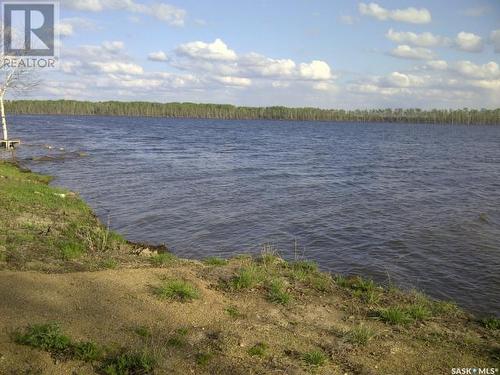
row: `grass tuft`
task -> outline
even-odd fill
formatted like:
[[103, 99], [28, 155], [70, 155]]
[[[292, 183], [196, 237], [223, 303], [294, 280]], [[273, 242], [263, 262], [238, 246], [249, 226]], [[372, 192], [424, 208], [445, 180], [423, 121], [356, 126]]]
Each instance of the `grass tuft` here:
[[324, 353], [323, 351], [317, 350], [313, 350], [306, 353], [302, 356], [303, 361], [310, 366], [321, 366], [326, 363], [327, 359], [327, 357]]
[[167, 265], [169, 265], [175, 262], [177, 258], [173, 255], [174, 254], [164, 252], [164, 253], [157, 254], [150, 257], [150, 261], [154, 266], [159, 267]]
[[104, 364], [102, 370], [105, 375], [126, 375], [139, 374], [144, 375], [153, 373], [156, 361], [152, 356], [144, 352], [139, 352], [137, 353], [122, 353], [114, 357], [109, 358]]
[[492, 317], [487, 317], [489, 318], [484, 318], [481, 320], [481, 324], [486, 328], [492, 330], [499, 330], [500, 328], [500, 318]]
[[139, 326], [135, 328], [134, 331], [138, 336], [145, 338], [151, 337], [152, 334], [150, 329], [148, 327], [144, 326]]
[[261, 270], [257, 267], [252, 265], [240, 269], [237, 274], [232, 280], [232, 287], [237, 290], [246, 289], [252, 288], [256, 286], [263, 280], [263, 276]]
[[375, 336], [375, 332], [371, 328], [361, 324], [351, 329], [351, 330], [346, 333], [345, 337], [347, 341], [353, 344], [361, 345], [365, 345]]
[[209, 257], [205, 259], [204, 262], [206, 265], [215, 266], [223, 266], [228, 264], [228, 260], [218, 257]]
[[183, 280], [167, 280], [160, 286], [155, 289], [155, 292], [157, 296], [163, 299], [168, 299], [177, 300], [181, 302], [185, 302], [200, 298], [200, 292], [195, 286], [188, 282]]
[[379, 315], [382, 320], [387, 323], [395, 325], [402, 325], [410, 323], [412, 319], [404, 309], [397, 307], [390, 307], [379, 311]]
[[252, 356], [258, 356], [260, 357], [264, 356], [268, 348], [268, 346], [264, 343], [260, 342], [248, 349], [248, 354]]
[[406, 309], [406, 311], [409, 317], [416, 321], [423, 321], [427, 319], [431, 316], [431, 312], [425, 305], [421, 304], [414, 304]]
[[291, 295], [287, 292], [285, 282], [281, 279], [274, 279], [270, 281], [268, 288], [268, 297], [270, 301], [276, 303], [280, 304], [285, 305], [289, 303], [291, 299]]
[[230, 306], [228, 306], [225, 310], [226, 313], [233, 318], [239, 318], [244, 317], [244, 314], [240, 312], [238, 308], [236, 306], [232, 305]]
[[205, 366], [209, 363], [213, 356], [213, 354], [209, 352], [201, 352], [196, 355], [196, 363], [201, 366]]

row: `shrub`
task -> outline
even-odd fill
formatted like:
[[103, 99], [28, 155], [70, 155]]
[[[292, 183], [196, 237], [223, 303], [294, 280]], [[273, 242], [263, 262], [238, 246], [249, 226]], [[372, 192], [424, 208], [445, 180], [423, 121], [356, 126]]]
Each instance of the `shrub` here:
[[93, 361], [98, 360], [101, 356], [101, 350], [95, 343], [91, 342], [81, 342], [74, 344], [72, 349], [74, 357], [81, 360], [86, 361]]

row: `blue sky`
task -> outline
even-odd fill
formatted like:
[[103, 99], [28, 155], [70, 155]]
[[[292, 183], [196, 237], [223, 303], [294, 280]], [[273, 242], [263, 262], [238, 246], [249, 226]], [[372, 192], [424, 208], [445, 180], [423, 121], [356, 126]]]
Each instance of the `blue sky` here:
[[500, 107], [500, 0], [397, 1], [379, 0], [375, 2], [346, 0], [233, 1], [219, 0], [178, 1], [114, 0], [61, 0], [60, 25], [61, 42], [59, 71], [53, 72], [43, 71], [45, 85], [31, 96], [38, 98], [100, 100], [128, 100], [216, 102], [243, 105], [278, 105], [338, 108], [402, 107], [442, 108], [451, 107]]

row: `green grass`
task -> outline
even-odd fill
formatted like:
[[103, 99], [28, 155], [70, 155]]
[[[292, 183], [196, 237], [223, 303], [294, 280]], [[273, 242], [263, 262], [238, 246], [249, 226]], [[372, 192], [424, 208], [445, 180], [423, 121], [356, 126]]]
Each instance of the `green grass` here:
[[228, 261], [225, 259], [218, 257], [209, 257], [205, 259], [204, 262], [206, 265], [215, 266], [223, 266], [228, 264]]
[[248, 354], [252, 356], [257, 356], [261, 357], [265, 355], [268, 348], [268, 346], [264, 343], [260, 342], [248, 349]]
[[232, 287], [237, 290], [253, 288], [263, 281], [263, 276], [262, 272], [259, 267], [254, 265], [250, 265], [242, 268], [238, 271], [237, 275], [232, 279]]
[[397, 325], [402, 325], [410, 323], [412, 319], [409, 315], [405, 309], [397, 307], [390, 307], [379, 311], [379, 315], [382, 321], [390, 324]]
[[179, 336], [171, 336], [167, 341], [167, 346], [178, 348], [183, 347], [185, 344], [185, 339]]
[[169, 299], [176, 300], [182, 302], [187, 302], [196, 299], [200, 298], [200, 292], [195, 286], [188, 282], [184, 280], [168, 280], [154, 290], [157, 296], [163, 299]]
[[118, 264], [119, 264], [115, 259], [109, 258], [101, 261], [100, 264], [101, 267], [107, 269], [113, 269], [117, 268]]
[[287, 291], [285, 283], [282, 279], [274, 279], [269, 282], [268, 289], [268, 298], [271, 302], [279, 304], [286, 305], [291, 301], [291, 295]]
[[139, 326], [135, 328], [134, 331], [138, 336], [145, 338], [151, 337], [152, 336], [152, 332], [151, 331], [148, 327], [144, 326]]
[[424, 321], [428, 319], [431, 315], [431, 311], [423, 304], [417, 304], [419, 303], [407, 307], [406, 311], [409, 317], [416, 321]]
[[151, 264], [157, 267], [165, 266], [166, 265], [170, 265], [176, 261], [177, 259], [173, 254], [164, 252], [164, 253], [157, 254], [150, 257], [150, 260]]
[[63, 244], [61, 248], [61, 255], [62, 259], [66, 260], [70, 260], [78, 258], [84, 254], [85, 252], [85, 248], [83, 244], [79, 242], [69, 242], [64, 244]]
[[233, 318], [240, 318], [244, 317], [244, 314], [240, 312], [238, 308], [236, 306], [232, 305], [230, 306], [228, 306], [225, 310], [226, 313]]
[[62, 352], [71, 349], [71, 339], [62, 333], [60, 326], [56, 323], [49, 323], [47, 324], [37, 324], [28, 326], [24, 331], [19, 331], [14, 333], [14, 339], [16, 343], [26, 345], [43, 350], [51, 352]]
[[109, 358], [105, 362], [102, 367], [102, 372], [107, 375], [144, 375], [153, 373], [156, 362], [155, 358], [145, 352], [125, 352]]
[[361, 324], [355, 327], [354, 327], [346, 333], [345, 337], [347, 341], [353, 344], [360, 345], [366, 345], [375, 335], [375, 331], [368, 326]]
[[327, 357], [323, 351], [319, 350], [313, 350], [303, 354], [302, 358], [305, 363], [310, 366], [314, 366], [317, 367], [321, 366], [325, 364], [327, 360]]
[[92, 342], [80, 342], [73, 345], [72, 349], [74, 357], [78, 359], [83, 361], [88, 362], [96, 361], [100, 359], [102, 354], [102, 349], [96, 344]]
[[430, 304], [431, 311], [433, 315], [443, 315], [453, 317], [455, 317], [460, 314], [461, 311], [455, 303], [451, 301], [432, 301], [431, 306]]
[[201, 352], [196, 355], [196, 363], [201, 366], [206, 366], [210, 362], [213, 357], [213, 354], [209, 352]]
[[481, 324], [486, 328], [492, 330], [499, 330], [500, 328], [500, 318], [492, 317], [486, 317], [488, 318], [484, 318], [481, 320]]

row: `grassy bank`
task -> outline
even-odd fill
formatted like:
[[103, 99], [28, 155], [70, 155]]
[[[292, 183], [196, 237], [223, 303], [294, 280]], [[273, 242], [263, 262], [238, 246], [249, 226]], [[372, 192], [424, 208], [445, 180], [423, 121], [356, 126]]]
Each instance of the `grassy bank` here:
[[498, 319], [479, 321], [448, 302], [434, 301], [417, 292], [404, 293], [394, 288], [382, 287], [360, 277], [335, 277], [319, 271], [314, 263], [304, 260], [287, 262], [270, 248], [256, 257], [242, 256], [229, 259], [209, 258], [203, 261], [182, 260], [168, 253], [158, 253], [154, 248], [129, 243], [97, 220], [90, 209], [76, 194], [49, 186], [49, 178], [21, 170], [16, 166], [0, 162], [0, 350], [0, 373], [55, 374], [185, 374], [301, 374], [305, 373], [328, 374], [450, 373], [453, 367], [498, 367], [500, 352]]

